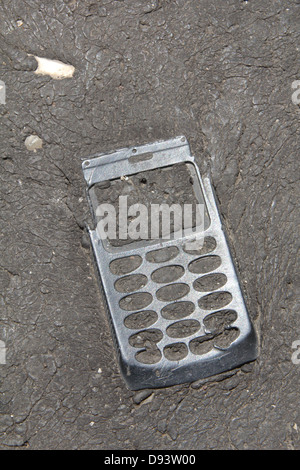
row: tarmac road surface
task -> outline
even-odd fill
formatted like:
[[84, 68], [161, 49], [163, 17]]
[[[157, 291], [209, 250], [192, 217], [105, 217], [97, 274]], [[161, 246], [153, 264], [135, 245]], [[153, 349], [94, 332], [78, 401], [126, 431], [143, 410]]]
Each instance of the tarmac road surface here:
[[[299, 305], [296, 298], [299, 269], [297, 264], [299, 179], [299, 1], [183, 0], [166, 1], [118, 0], [58, 0], [54, 2], [3, 0], [0, 6], [0, 26], [2, 47], [0, 78], [5, 85], [6, 97], [1, 94], [1, 150], [0, 339], [5, 347], [5, 364], [0, 364], [0, 448], [59, 449], [299, 449], [299, 401], [300, 369], [298, 351], [300, 336]], [[102, 297], [99, 292], [83, 227], [89, 215], [81, 167], [81, 158], [92, 154], [173, 137], [186, 134], [202, 174], [212, 178], [249, 310], [259, 337], [260, 351], [258, 360], [225, 374], [196, 383], [139, 392], [128, 391], [120, 375]], [[72, 66], [69, 79], [37, 74], [35, 56], [59, 61]]]

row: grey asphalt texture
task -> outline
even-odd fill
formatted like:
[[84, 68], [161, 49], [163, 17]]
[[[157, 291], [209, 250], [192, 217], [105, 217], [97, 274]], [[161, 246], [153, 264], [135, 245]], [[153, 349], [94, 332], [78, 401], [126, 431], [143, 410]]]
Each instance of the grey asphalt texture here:
[[[299, 1], [219, 0], [104, 0], [38, 1], [4, 0], [0, 6], [0, 24], [2, 49], [0, 79], [6, 83], [6, 104], [0, 105], [1, 123], [1, 179], [0, 338], [7, 347], [6, 364], [0, 365], [0, 449], [27, 449], [300, 449], [299, 387], [300, 365], [292, 361], [293, 343], [300, 339], [299, 305], [297, 301], [297, 266], [299, 175], [299, 105], [292, 100], [292, 83], [299, 79]], [[81, 157], [186, 134], [202, 174], [211, 176], [250, 314], [259, 338], [260, 352], [255, 362], [210, 379], [163, 389], [132, 392], [127, 389], [120, 375], [107, 319], [83, 228], [89, 214], [81, 168]], [[59, 80], [33, 74], [37, 62], [29, 54], [60, 60], [75, 66], [74, 78]], [[43, 147], [34, 153], [25, 147], [25, 138], [33, 134], [42, 138]]]

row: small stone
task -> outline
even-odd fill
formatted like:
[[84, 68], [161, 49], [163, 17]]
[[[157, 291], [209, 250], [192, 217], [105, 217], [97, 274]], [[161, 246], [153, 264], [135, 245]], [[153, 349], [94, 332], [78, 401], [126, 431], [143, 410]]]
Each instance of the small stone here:
[[48, 75], [54, 79], [59, 79], [72, 78], [75, 71], [75, 67], [70, 64], [66, 64], [58, 60], [53, 60], [36, 56], [34, 56], [35, 60], [37, 61], [38, 65], [37, 69], [35, 71], [36, 74], [44, 75]]
[[150, 396], [153, 392], [150, 390], [145, 389], [140, 391], [139, 391], [134, 395], [133, 399], [134, 403], [139, 405], [140, 404]]
[[29, 135], [25, 140], [25, 145], [28, 150], [36, 152], [37, 149], [41, 149], [43, 144], [43, 142], [41, 138], [35, 135]]
[[248, 363], [244, 365], [241, 368], [242, 372], [247, 373], [252, 372], [254, 365], [253, 363]]
[[90, 240], [88, 235], [85, 231], [82, 235], [81, 240], [81, 246], [86, 249], [89, 249], [90, 247]]

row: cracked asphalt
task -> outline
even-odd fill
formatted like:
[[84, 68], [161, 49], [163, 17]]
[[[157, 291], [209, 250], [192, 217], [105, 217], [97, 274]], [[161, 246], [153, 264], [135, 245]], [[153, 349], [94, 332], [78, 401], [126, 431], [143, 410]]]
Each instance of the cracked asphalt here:
[[[1, 57], [0, 79], [6, 84], [6, 104], [0, 104], [1, 124], [1, 177], [0, 339], [6, 346], [6, 364], [0, 364], [0, 449], [51, 449], [300, 449], [299, 389], [300, 365], [292, 361], [293, 342], [300, 340], [299, 306], [296, 295], [299, 291], [299, 271], [297, 263], [299, 216], [297, 209], [299, 194], [299, 106], [292, 98], [294, 81], [299, 80], [299, 0], [257, 1], [219, 0], [59, 0], [46, 2], [34, 0], [3, 0], [0, 5]], [[211, 176], [249, 310], [259, 337], [260, 351], [257, 361], [216, 377], [194, 383], [157, 390], [134, 392], [128, 390], [120, 376], [102, 297], [99, 292], [83, 227], [89, 216], [80, 159], [93, 153], [170, 138], [183, 134], [187, 136], [202, 174]], [[59, 60], [75, 67], [74, 77], [62, 80], [35, 74], [36, 64], [35, 56]], [[32, 151], [25, 146], [25, 139], [32, 134], [42, 139], [42, 147]]]

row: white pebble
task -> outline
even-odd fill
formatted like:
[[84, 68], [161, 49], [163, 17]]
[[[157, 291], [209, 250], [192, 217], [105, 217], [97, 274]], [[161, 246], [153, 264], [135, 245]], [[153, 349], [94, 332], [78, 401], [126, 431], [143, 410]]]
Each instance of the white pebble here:
[[36, 56], [34, 56], [38, 63], [38, 67], [35, 71], [36, 74], [44, 75], [48, 75], [54, 79], [61, 79], [74, 77], [73, 76], [75, 69], [73, 65], [68, 64], [64, 64], [63, 62], [57, 60], [53, 60]]
[[28, 150], [36, 152], [36, 150], [42, 148], [43, 142], [41, 138], [35, 135], [29, 135], [25, 140], [25, 145]]

